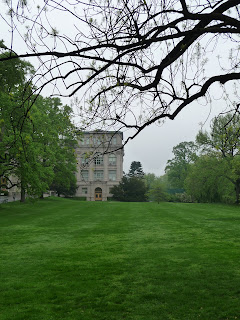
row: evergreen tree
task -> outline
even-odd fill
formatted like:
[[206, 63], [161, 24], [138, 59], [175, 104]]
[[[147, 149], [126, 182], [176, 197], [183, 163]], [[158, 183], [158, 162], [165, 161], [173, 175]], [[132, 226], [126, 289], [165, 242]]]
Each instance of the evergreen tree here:
[[134, 177], [124, 176], [119, 184], [119, 185], [113, 187], [111, 190], [112, 195], [114, 200], [129, 202], [142, 202], [146, 201], [146, 190], [147, 192], [146, 186], [143, 180], [137, 177]]
[[142, 162], [137, 161], [133, 161], [130, 166], [130, 170], [129, 171], [128, 176], [131, 177], [143, 178], [144, 174], [143, 169], [141, 163]]

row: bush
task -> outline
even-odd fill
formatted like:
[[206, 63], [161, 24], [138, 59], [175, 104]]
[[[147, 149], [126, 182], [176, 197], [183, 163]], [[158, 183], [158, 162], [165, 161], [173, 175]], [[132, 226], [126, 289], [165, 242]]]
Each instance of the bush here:
[[172, 202], [176, 202], [187, 203], [191, 203], [195, 202], [191, 195], [189, 195], [186, 193], [178, 193], [170, 195], [169, 196], [169, 200], [167, 201]]

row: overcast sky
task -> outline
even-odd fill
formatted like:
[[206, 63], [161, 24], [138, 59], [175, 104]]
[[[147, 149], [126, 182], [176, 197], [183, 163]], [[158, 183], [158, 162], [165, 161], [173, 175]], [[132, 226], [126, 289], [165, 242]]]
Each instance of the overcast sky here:
[[[208, 130], [211, 119], [225, 109], [225, 102], [218, 97], [218, 90], [216, 86], [213, 90], [214, 97], [217, 99], [212, 101], [212, 104], [202, 105], [195, 102], [184, 109], [174, 121], [166, 120], [161, 126], [157, 125], [152, 125], [143, 130], [136, 138], [128, 143], [125, 148], [124, 165], [124, 171], [128, 172], [130, 165], [132, 161], [141, 161], [145, 173], [154, 173], [157, 175], [163, 175], [167, 160], [172, 159], [172, 148], [181, 142], [194, 140], [196, 135], [203, 125], [203, 130]], [[4, 39], [7, 46], [10, 42], [10, 33], [8, 33], [8, 28], [2, 24], [0, 39]], [[23, 52], [17, 35], [16, 33], [14, 40], [14, 44], [16, 52]], [[56, 23], [57, 27], [64, 24], [66, 28], [67, 21], [61, 20], [61, 24], [59, 25], [56, 17]], [[6, 7], [0, 2], [0, 8], [2, 14]], [[126, 139], [129, 133], [124, 131], [124, 138]], [[70, 106], [70, 100], [64, 99], [64, 103], [68, 103]], [[33, 60], [29, 60], [32, 64]]]
[[210, 105], [202, 106], [196, 103], [191, 104], [181, 112], [175, 120], [166, 120], [166, 122], [160, 126], [153, 125], [145, 129], [134, 140], [130, 141], [125, 148], [124, 167], [125, 172], [128, 172], [130, 165], [132, 161], [140, 161], [142, 164], [144, 172], [149, 173], [154, 173], [158, 176], [164, 174], [164, 171], [167, 161], [173, 157], [172, 150], [174, 146], [184, 141], [194, 141], [197, 133], [201, 128], [204, 130], [209, 130], [210, 124], [210, 120], [215, 116], [224, 110], [225, 106], [223, 101], [214, 101], [210, 107]]

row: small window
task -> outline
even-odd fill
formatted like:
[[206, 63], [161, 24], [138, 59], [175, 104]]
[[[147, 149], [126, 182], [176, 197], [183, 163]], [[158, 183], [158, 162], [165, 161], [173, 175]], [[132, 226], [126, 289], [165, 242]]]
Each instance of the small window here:
[[88, 192], [87, 188], [85, 187], [83, 187], [82, 190], [82, 194], [87, 194]]
[[110, 170], [109, 173], [109, 180], [112, 181], [116, 181], [116, 170]]
[[82, 170], [81, 173], [81, 177], [83, 181], [88, 181], [88, 179], [89, 175], [88, 170]]

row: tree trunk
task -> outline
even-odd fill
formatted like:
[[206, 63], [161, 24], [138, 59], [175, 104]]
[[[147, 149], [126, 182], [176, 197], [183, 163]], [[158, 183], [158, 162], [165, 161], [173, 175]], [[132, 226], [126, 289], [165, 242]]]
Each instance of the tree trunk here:
[[20, 202], [25, 202], [26, 197], [25, 190], [22, 186], [21, 189], [21, 197]]

